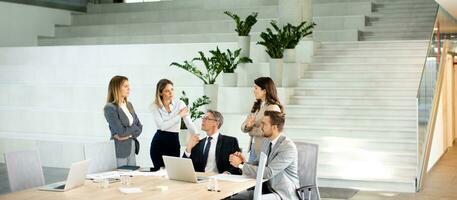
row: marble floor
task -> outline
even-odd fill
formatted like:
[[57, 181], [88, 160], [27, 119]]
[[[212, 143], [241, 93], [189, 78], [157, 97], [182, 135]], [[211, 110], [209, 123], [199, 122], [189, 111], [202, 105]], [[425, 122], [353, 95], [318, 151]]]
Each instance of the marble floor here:
[[457, 200], [457, 147], [452, 147], [448, 151], [434, 167], [431, 171], [426, 177], [424, 182], [424, 186], [423, 190], [417, 193], [402, 193], [380, 192], [359, 192], [349, 200]]

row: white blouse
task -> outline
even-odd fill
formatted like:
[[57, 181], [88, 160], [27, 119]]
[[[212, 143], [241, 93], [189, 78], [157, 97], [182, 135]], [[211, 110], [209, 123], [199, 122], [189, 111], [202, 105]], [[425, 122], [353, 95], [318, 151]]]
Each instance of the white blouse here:
[[[164, 108], [166, 107], [160, 107], [160, 108], [155, 104], [153, 104], [152, 109], [153, 116], [158, 130], [166, 131], [171, 132], [179, 132], [180, 130], [181, 118], [179, 115], [180, 110], [186, 107], [186, 105], [183, 101], [179, 100], [179, 101], [172, 100], [170, 107], [170, 112], [169, 112]], [[190, 113], [184, 117], [183, 118], [185, 124], [190, 133], [195, 133], [196, 135], [196, 129], [190, 117]]]
[[126, 115], [129, 121], [129, 126], [132, 126], [133, 122], [133, 117], [129, 110], [128, 109], [126, 105], [126, 103], [120, 103], [120, 106], [123, 111]]

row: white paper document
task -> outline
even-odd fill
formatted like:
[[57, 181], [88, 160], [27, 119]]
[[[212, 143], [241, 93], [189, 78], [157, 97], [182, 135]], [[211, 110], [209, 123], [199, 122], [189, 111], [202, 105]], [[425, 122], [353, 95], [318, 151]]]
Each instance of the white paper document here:
[[217, 179], [217, 180], [233, 182], [244, 182], [252, 180], [256, 180], [255, 179], [247, 177], [248, 176], [238, 175], [220, 174], [216, 175], [210, 177], [214, 178]]
[[119, 189], [122, 193], [129, 194], [137, 193], [141, 193], [143, 192], [141, 188], [132, 187], [126, 188], [120, 187]]
[[110, 171], [106, 172], [92, 174], [88, 174], [86, 177], [86, 179], [98, 180], [101, 179], [116, 178], [120, 178], [120, 173], [117, 171]]

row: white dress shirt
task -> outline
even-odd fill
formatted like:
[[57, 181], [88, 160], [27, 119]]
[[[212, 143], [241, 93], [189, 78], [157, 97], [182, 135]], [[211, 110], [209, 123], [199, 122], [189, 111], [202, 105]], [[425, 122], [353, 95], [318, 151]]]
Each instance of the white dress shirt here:
[[[179, 101], [172, 100], [171, 104], [170, 105], [170, 112], [169, 112], [164, 108], [166, 107], [160, 107], [160, 108], [155, 104], [153, 104], [152, 109], [154, 120], [158, 130], [166, 131], [171, 132], [179, 132], [180, 130], [181, 118], [179, 114], [180, 110], [186, 107], [186, 105], [183, 101], [179, 100]], [[190, 113], [184, 117], [183, 118], [185, 124], [190, 133], [196, 133], [196, 129], [190, 117]]]
[[272, 150], [274, 146], [277, 142], [281, 134], [277, 134], [279, 135], [274, 139], [270, 141], [272, 145], [271, 144]]
[[[211, 144], [208, 155], [207, 162], [205, 168], [205, 172], [212, 172], [219, 173], [218, 171], [216, 159], [216, 151], [217, 141], [219, 136], [219, 132], [217, 132], [210, 137], [212, 137]], [[203, 149], [202, 153], [206, 151], [205, 150], [208, 144], [208, 137], [210, 136], [207, 136], [205, 141], [205, 145]], [[191, 153], [185, 150], [185, 153], [187, 157], [190, 157]]]
[[121, 103], [119, 104], [121, 108], [127, 117], [129, 121], [129, 125], [130, 127], [133, 123], [133, 117], [129, 110], [128, 109], [126, 105], [126, 103]]

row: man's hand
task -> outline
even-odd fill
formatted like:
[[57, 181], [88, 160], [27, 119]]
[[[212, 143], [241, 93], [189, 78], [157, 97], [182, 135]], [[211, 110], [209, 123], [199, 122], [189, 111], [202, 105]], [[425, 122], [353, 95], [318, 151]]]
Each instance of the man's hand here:
[[230, 164], [234, 167], [238, 168], [239, 165], [245, 162], [245, 158], [242, 154], [241, 152], [234, 152], [236, 153], [231, 154], [229, 158]]
[[195, 147], [198, 143], [200, 139], [198, 135], [195, 134], [191, 134], [190, 138], [187, 144], [186, 151], [187, 153], [191, 153], [193, 147]]

